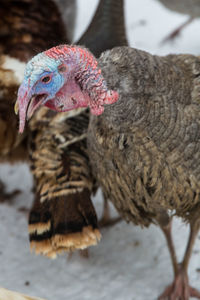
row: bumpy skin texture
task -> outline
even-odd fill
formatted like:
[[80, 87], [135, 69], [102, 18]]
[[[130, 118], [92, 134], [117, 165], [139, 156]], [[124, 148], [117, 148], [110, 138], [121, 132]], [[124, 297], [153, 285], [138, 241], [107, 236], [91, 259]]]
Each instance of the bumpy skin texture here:
[[[35, 56], [27, 63], [23, 82], [19, 87], [16, 105], [19, 110], [19, 117], [20, 121], [19, 128], [20, 133], [23, 132], [26, 118], [30, 118], [36, 109], [42, 104], [58, 112], [64, 112], [79, 107], [85, 107], [89, 106], [92, 112], [97, 115], [101, 114], [103, 112], [105, 104], [110, 104], [116, 102], [118, 98], [118, 94], [114, 91], [108, 89], [100, 70], [97, 65], [97, 61], [93, 55], [87, 50], [81, 47], [65, 45], [59, 45], [41, 53]], [[48, 82], [43, 82], [44, 77]]]
[[200, 189], [199, 179], [200, 175], [198, 162], [200, 155], [200, 118], [199, 94], [200, 58], [190, 55], [171, 55], [164, 57], [153, 56], [145, 52], [125, 47], [105, 52], [98, 61], [109, 87], [117, 89], [120, 95], [118, 102], [105, 108], [105, 113], [98, 117], [92, 116], [89, 127], [88, 140], [88, 146], [94, 174], [103, 188], [105, 193], [115, 205], [119, 212], [127, 221], [146, 226], [155, 221], [160, 214], [164, 215], [169, 210], [176, 210], [176, 215], [180, 216], [187, 220], [191, 220], [195, 211], [199, 209]]

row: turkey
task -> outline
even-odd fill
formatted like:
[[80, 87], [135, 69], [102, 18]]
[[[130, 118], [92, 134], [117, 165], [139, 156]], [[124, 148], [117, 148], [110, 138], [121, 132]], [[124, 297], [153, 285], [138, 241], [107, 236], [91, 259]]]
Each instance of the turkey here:
[[[96, 191], [97, 187], [96, 181], [91, 172], [87, 151], [86, 140], [86, 136], [89, 120], [89, 111], [84, 109], [79, 109], [69, 113], [61, 114], [53, 112], [48, 109], [40, 109], [30, 123], [31, 132], [30, 143], [30, 151], [31, 167], [36, 183], [36, 198], [30, 213], [29, 222], [29, 228], [31, 247], [38, 254], [42, 254], [52, 258], [56, 256], [59, 252], [68, 251], [72, 251], [76, 249], [83, 249], [89, 246], [94, 245], [99, 241], [101, 236], [98, 228], [96, 214], [91, 202], [90, 197], [91, 193]], [[92, 49], [95, 55], [105, 50], [110, 46], [127, 44], [124, 22], [124, 8], [122, 0], [117, 2], [113, 0], [101, 0], [91, 23], [79, 42]], [[109, 215], [107, 201], [105, 201], [103, 218], [100, 222], [100, 225], [114, 224], [119, 218], [109, 220]], [[101, 42], [97, 47], [93, 47], [93, 34], [95, 31]], [[108, 36], [111, 42], [108, 46], [107, 42]], [[103, 27], [98, 25], [103, 23]], [[114, 10], [110, 9], [115, 6]]]
[[166, 8], [171, 10], [182, 14], [189, 15], [189, 18], [182, 24], [177, 28], [163, 40], [163, 43], [168, 41], [172, 40], [177, 37], [184, 28], [188, 25], [193, 22], [195, 18], [199, 18], [200, 16], [200, 4], [199, 0], [159, 0]]
[[[159, 299], [188, 299], [192, 297], [200, 298], [200, 293], [189, 285], [187, 271], [193, 245], [200, 226], [199, 210], [200, 190], [200, 174], [198, 162], [200, 155], [200, 113], [199, 96], [200, 58], [192, 55], [170, 55], [163, 57], [155, 56], [143, 51], [127, 47], [117, 47], [102, 54], [98, 61], [94, 57], [87, 49], [77, 46], [59, 45], [39, 54], [30, 60], [27, 65], [23, 82], [18, 91], [17, 104], [19, 108], [20, 126], [20, 132], [24, 132], [25, 120], [30, 118], [40, 106], [45, 106], [57, 111], [68, 111], [80, 107], [89, 107], [91, 116], [87, 136], [89, 156], [94, 176], [103, 190], [105, 196], [111, 200], [124, 219], [137, 225], [148, 226], [152, 223], [156, 223], [162, 230], [165, 235], [171, 256], [174, 273], [174, 282], [168, 286]], [[176, 254], [171, 235], [171, 223], [173, 215], [177, 215], [190, 224], [190, 234], [183, 261], [178, 265]]]

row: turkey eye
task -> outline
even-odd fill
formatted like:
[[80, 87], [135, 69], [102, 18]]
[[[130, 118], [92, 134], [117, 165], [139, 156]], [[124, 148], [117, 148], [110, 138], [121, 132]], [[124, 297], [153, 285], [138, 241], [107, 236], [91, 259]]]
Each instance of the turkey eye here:
[[42, 82], [47, 83], [49, 83], [51, 81], [51, 77], [50, 76], [46, 76], [42, 78]]

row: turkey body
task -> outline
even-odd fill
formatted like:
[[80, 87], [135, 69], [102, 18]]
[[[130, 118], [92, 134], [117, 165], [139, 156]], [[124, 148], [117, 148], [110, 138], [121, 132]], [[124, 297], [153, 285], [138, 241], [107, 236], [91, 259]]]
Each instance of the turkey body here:
[[[195, 239], [200, 227], [199, 209], [200, 189], [199, 179], [200, 173], [198, 162], [200, 154], [200, 105], [199, 101], [200, 83], [200, 58], [192, 55], [169, 55], [164, 57], [154, 56], [146, 52], [126, 47], [118, 47], [108, 50], [101, 55], [98, 67], [96, 58], [86, 49], [76, 46], [60, 45], [35, 56], [27, 65], [25, 78], [19, 89], [17, 102], [20, 112], [20, 123], [23, 131], [26, 115], [29, 119], [29, 112], [24, 116], [24, 101], [27, 108], [32, 98], [26, 92], [27, 81], [34, 81], [28, 85], [28, 89], [37, 96], [42, 92], [48, 97], [50, 86], [39, 86], [44, 73], [38, 74], [38, 63], [45, 69], [50, 67], [52, 79], [60, 74], [55, 61], [60, 65], [65, 67], [65, 75], [59, 75], [64, 77], [64, 84], [55, 83], [53, 93], [50, 97], [50, 104], [59, 111], [61, 103], [69, 115], [74, 113], [73, 108], [90, 106], [90, 118], [87, 134], [88, 150], [93, 176], [101, 187], [106, 198], [111, 200], [124, 219], [137, 225], [148, 226], [152, 223], [157, 224], [164, 233], [170, 253], [174, 272], [174, 281], [166, 289], [159, 299], [181, 300], [189, 300], [190, 296], [200, 299], [200, 293], [189, 285], [187, 271]], [[190, 224], [190, 234], [182, 263], [178, 262], [171, 234], [172, 219], [174, 215], [181, 217]], [[48, 222], [42, 229], [47, 231], [47, 226], [51, 228]], [[68, 94], [63, 98], [63, 93], [67, 90]], [[72, 60], [73, 68], [68, 71]], [[78, 94], [73, 102], [73, 94]], [[62, 251], [64, 245], [61, 242], [60, 246]], [[69, 87], [71, 81], [74, 88]]]
[[104, 114], [98, 117], [92, 116], [89, 127], [88, 144], [92, 166], [96, 176], [108, 198], [113, 202], [118, 210], [128, 221], [147, 226], [169, 210], [175, 210], [177, 215], [189, 220], [199, 206], [199, 184], [200, 172], [198, 162], [200, 154], [200, 108], [198, 100], [200, 65], [199, 58], [187, 55], [160, 57], [153, 56], [141, 51], [124, 47], [119, 49], [117, 48], [105, 53], [100, 59], [100, 65], [110, 88], [118, 90], [121, 97], [116, 104], [106, 107]]
[[[164, 233], [171, 256], [174, 273], [174, 281], [165, 290], [158, 300], [168, 299], [172, 300], [181, 299], [188, 300], [190, 296], [200, 299], [200, 293], [189, 285], [187, 270], [194, 242], [200, 227], [200, 186], [199, 182], [200, 176], [199, 160], [200, 156], [200, 107], [199, 102], [200, 80], [200, 58], [190, 55], [171, 55], [164, 57], [153, 56], [142, 51], [124, 47], [105, 52], [99, 59], [101, 70], [107, 81], [109, 88], [118, 91], [119, 99], [116, 103], [105, 107], [104, 113], [98, 117], [91, 115], [88, 134], [88, 148], [90, 159], [94, 174], [106, 197], [111, 200], [121, 216], [127, 221], [142, 226], [148, 226], [152, 223], [158, 224]], [[190, 224], [190, 234], [184, 257], [179, 265], [171, 234], [172, 215], [180, 216]]]

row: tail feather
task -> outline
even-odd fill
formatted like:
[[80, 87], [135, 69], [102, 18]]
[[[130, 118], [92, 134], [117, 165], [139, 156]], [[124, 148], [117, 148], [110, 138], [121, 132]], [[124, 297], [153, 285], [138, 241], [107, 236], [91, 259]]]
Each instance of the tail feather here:
[[31, 210], [29, 218], [29, 231], [31, 248], [34, 249], [37, 254], [42, 254], [54, 258], [57, 253], [65, 251], [72, 251], [76, 249], [84, 249], [92, 245], [96, 245], [100, 239], [101, 235], [98, 229], [97, 218], [93, 205], [90, 198], [90, 194], [89, 190], [85, 189], [80, 193], [70, 194], [70, 195], [52, 199], [49, 201], [47, 200], [41, 203], [40, 197], [36, 197], [35, 201]]
[[[35, 201], [30, 212], [29, 223], [29, 232], [31, 248], [35, 250], [36, 253], [45, 255], [53, 258], [58, 253], [65, 251], [71, 251], [77, 249], [83, 249], [92, 245], [96, 245], [100, 239], [101, 235], [98, 229], [96, 213], [90, 198], [94, 185], [94, 181], [90, 171], [89, 160], [87, 153], [85, 137], [81, 135], [88, 126], [88, 112], [78, 111], [73, 114], [67, 113], [60, 114], [52, 113], [47, 109], [39, 110], [35, 119], [31, 120], [32, 136], [30, 147], [30, 152], [31, 168], [35, 179], [36, 185]], [[46, 134], [46, 129], [47, 123], [49, 128], [48, 134]], [[40, 123], [35, 122], [39, 117]]]

